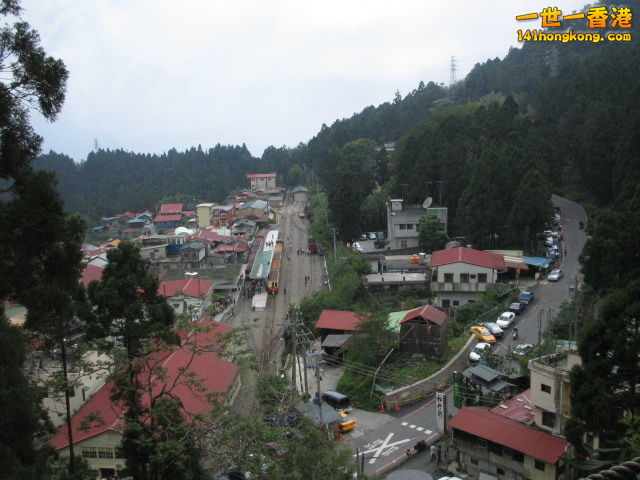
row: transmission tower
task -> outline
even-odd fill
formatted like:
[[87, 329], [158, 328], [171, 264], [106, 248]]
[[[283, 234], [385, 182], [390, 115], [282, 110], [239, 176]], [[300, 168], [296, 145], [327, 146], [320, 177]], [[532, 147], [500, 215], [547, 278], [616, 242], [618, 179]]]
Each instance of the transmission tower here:
[[450, 74], [449, 87], [450, 101], [455, 102], [454, 88], [456, 81], [456, 72], [457, 66], [455, 56], [450, 56]]
[[95, 138], [94, 141], [94, 151], [97, 153], [100, 147], [99, 142], [97, 138]]

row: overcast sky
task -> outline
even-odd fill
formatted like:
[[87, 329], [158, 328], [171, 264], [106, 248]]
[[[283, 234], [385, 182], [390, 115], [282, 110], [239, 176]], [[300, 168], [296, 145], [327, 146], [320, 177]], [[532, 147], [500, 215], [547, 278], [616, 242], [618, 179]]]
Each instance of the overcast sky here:
[[34, 114], [33, 123], [45, 140], [43, 151], [54, 149], [80, 161], [93, 149], [96, 138], [101, 148], [119, 148], [139, 152], [162, 152], [174, 147], [180, 150], [200, 144], [205, 148], [221, 144], [245, 144], [256, 157], [269, 145], [294, 146], [313, 137], [324, 124], [392, 99], [396, 89], [404, 96], [422, 81], [448, 84], [450, 56], [456, 57], [458, 80], [464, 77], [476, 63], [506, 55], [510, 46], [517, 47], [517, 28], [540, 28], [540, 21], [516, 22], [515, 15], [540, 11], [551, 4], [566, 12], [582, 9], [583, 1], [565, 0], [557, 2], [513, 0], [437, 2], [430, 0], [365, 1], [213, 0], [23, 0], [24, 18], [40, 33], [44, 50], [65, 62], [70, 73], [65, 106], [57, 122], [49, 125]]

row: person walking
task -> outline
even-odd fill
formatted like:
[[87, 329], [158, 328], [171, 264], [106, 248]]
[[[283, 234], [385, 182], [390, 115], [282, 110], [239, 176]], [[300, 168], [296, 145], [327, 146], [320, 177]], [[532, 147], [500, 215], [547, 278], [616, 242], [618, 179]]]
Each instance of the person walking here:
[[430, 448], [431, 462], [435, 461], [436, 459], [436, 450], [437, 452], [436, 446], [432, 444]]

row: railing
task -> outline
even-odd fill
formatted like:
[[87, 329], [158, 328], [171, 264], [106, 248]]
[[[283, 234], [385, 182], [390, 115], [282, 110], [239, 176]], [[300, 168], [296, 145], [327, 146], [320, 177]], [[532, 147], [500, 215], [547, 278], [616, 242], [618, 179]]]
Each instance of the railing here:
[[485, 292], [487, 289], [487, 283], [478, 283], [442, 282], [432, 282], [431, 287], [432, 291], [449, 292]]

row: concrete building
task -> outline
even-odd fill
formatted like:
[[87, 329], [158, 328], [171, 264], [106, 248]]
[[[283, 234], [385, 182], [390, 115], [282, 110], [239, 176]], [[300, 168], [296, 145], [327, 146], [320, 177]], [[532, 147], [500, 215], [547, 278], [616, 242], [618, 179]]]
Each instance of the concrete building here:
[[554, 436], [549, 433], [523, 423], [515, 419], [497, 413], [484, 407], [464, 407], [448, 422], [453, 434], [447, 453], [448, 470], [457, 473], [466, 472], [468, 478], [475, 480], [561, 480], [568, 478], [565, 455], [570, 445], [565, 439]]
[[391, 199], [387, 204], [387, 225], [388, 245], [391, 250], [418, 247], [418, 226], [421, 218], [426, 215], [436, 215], [442, 227], [442, 232], [447, 233], [448, 209], [445, 207], [434, 207], [425, 208], [421, 205], [405, 205], [402, 199]]
[[212, 216], [213, 210], [216, 204], [214, 203], [204, 203], [196, 205], [197, 225], [200, 228], [204, 228], [208, 227], [212, 225]]
[[570, 381], [569, 374], [571, 369], [576, 365], [581, 365], [581, 358], [576, 351], [570, 350], [536, 358], [529, 361], [529, 367], [531, 374], [531, 402], [534, 407], [533, 413], [535, 425], [554, 434], [562, 434], [567, 421], [570, 417], [571, 406], [570, 399]]
[[463, 247], [458, 247], [434, 252], [430, 264], [432, 270], [431, 289], [435, 296], [435, 304], [442, 308], [456, 307], [476, 300], [478, 296], [486, 291], [488, 286], [497, 282], [498, 274], [507, 270], [503, 256], [496, 254]]
[[260, 190], [265, 192], [276, 188], [276, 179], [277, 175], [274, 173], [268, 173], [264, 174], [250, 174], [246, 175], [250, 182], [250, 191], [256, 191]]

